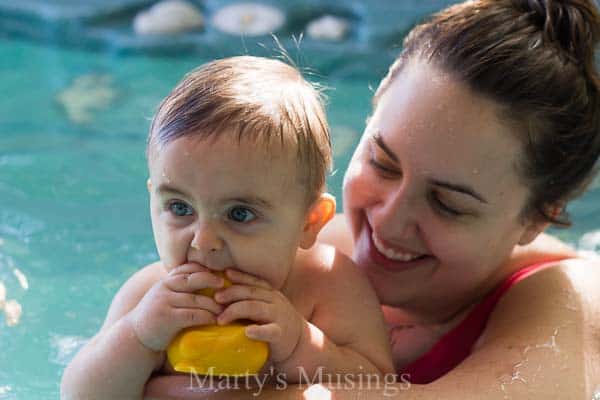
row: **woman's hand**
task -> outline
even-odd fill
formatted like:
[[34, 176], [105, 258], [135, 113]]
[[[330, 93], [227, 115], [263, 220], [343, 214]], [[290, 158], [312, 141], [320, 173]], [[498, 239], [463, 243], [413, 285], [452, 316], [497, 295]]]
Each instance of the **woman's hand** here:
[[270, 344], [270, 357], [273, 362], [279, 363], [287, 359], [293, 354], [302, 332], [303, 319], [286, 297], [280, 291], [272, 289], [270, 285], [265, 281], [237, 270], [230, 269], [225, 273], [232, 283], [231, 287], [218, 291], [215, 295], [216, 302], [226, 307], [217, 320], [218, 324], [223, 325], [239, 319], [249, 319], [260, 324], [249, 325], [246, 329], [246, 336], [252, 339], [264, 341]]
[[170, 271], [168, 275], [154, 284], [137, 305], [128, 315], [136, 335], [140, 342], [146, 347], [154, 351], [164, 351], [177, 332], [186, 327], [216, 323], [216, 316], [222, 311], [223, 307], [215, 302], [212, 298], [195, 293], [201, 289], [222, 287], [224, 283], [223, 278], [214, 275], [206, 268], [198, 264], [188, 263], [177, 267]]

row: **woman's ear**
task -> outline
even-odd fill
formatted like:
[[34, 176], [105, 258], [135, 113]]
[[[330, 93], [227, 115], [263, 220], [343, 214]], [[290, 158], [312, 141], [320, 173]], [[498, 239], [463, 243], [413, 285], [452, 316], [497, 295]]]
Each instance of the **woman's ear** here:
[[[518, 243], [520, 245], [526, 245], [530, 243], [541, 233], [550, 225], [550, 223], [538, 217], [531, 217], [526, 225], [524, 230]], [[552, 206], [548, 206], [546, 211], [550, 217], [557, 218], [563, 212], [564, 204], [559, 204]]]
[[315, 242], [318, 234], [325, 224], [331, 220], [335, 214], [336, 206], [335, 198], [331, 195], [327, 193], [323, 193], [319, 197], [313, 204], [307, 213], [300, 241], [300, 247], [304, 249], [309, 249]]
[[522, 246], [526, 245], [530, 243], [541, 233], [549, 226], [549, 222], [543, 222], [539, 221], [537, 222], [531, 221], [525, 228], [519, 240], [518, 244]]
[[147, 182], [147, 186], [148, 192], [151, 192], [152, 188], [152, 184], [150, 178], [148, 178]]

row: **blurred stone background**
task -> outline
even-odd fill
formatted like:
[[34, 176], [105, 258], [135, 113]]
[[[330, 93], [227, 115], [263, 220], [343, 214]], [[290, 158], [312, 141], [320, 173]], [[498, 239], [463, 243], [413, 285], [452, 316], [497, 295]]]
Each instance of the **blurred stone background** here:
[[278, 46], [271, 32], [299, 65], [313, 69], [324, 75], [334, 74], [341, 78], [364, 73], [382, 75], [399, 50], [403, 36], [417, 22], [430, 13], [458, 1], [439, 0], [289, 0], [250, 2], [222, 0], [0, 0], [0, 37], [18, 37], [57, 45], [106, 51], [118, 54], [183, 55], [197, 55], [203, 58], [216, 58], [238, 54], [276, 55]]

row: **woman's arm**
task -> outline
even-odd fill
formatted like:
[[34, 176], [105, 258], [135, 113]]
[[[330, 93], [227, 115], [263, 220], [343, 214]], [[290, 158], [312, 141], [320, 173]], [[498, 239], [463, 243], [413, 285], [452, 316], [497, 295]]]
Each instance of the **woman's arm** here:
[[178, 377], [180, 381], [155, 379], [147, 387], [146, 398], [165, 399], [244, 399], [260, 389], [259, 399], [327, 399], [334, 400], [398, 398], [404, 400], [430, 400], [442, 398], [449, 400], [473, 400], [478, 399], [503, 400], [509, 398], [514, 400], [537, 399], [549, 400], [590, 399], [600, 383], [597, 373], [600, 369], [600, 341], [596, 333], [600, 330], [600, 295], [594, 288], [600, 287], [600, 263], [578, 259], [561, 262], [559, 266], [545, 269], [514, 286], [501, 300], [492, 315], [478, 348], [462, 363], [443, 377], [428, 385], [412, 385], [401, 379], [395, 383], [383, 380], [379, 384], [363, 385], [362, 390], [356, 383], [352, 384], [295, 385], [253, 388], [250, 392], [238, 390], [201, 394], [189, 386], [189, 379]]

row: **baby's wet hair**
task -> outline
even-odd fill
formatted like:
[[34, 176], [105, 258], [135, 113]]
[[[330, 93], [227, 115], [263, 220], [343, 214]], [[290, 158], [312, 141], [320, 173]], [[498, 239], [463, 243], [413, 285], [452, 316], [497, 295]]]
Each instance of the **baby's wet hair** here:
[[322, 94], [315, 86], [307, 81], [297, 69], [279, 60], [249, 56], [239, 56], [212, 61], [201, 66], [187, 74], [182, 80], [160, 104], [151, 124], [147, 146], [147, 155], [149, 159], [152, 153], [158, 151], [164, 146], [182, 137], [197, 137], [200, 141], [226, 134], [236, 135], [239, 142], [251, 143], [270, 151], [295, 155], [299, 180], [307, 187], [307, 203], [311, 204], [325, 188], [326, 175], [331, 168], [332, 156], [330, 136], [323, 105]]

